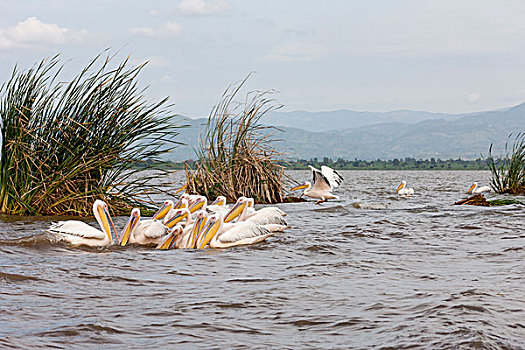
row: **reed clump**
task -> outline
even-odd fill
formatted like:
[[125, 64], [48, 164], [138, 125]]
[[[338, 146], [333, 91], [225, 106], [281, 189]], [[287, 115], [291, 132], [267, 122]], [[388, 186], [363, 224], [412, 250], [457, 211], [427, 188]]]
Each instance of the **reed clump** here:
[[492, 143], [489, 149], [489, 155], [487, 159], [487, 163], [492, 174], [491, 182], [491, 186], [496, 193], [505, 194], [503, 193], [516, 195], [521, 194], [525, 194], [525, 133], [519, 133], [515, 138], [511, 149], [509, 146], [510, 136], [505, 145], [505, 155], [496, 160], [492, 154]]
[[21, 215], [91, 215], [93, 200], [101, 199], [110, 203], [115, 214], [127, 211], [136, 205], [147, 204], [149, 194], [154, 191], [150, 184], [151, 178], [162, 176], [161, 171], [153, 174], [143, 167], [141, 173], [136, 173], [136, 165], [145, 159], [155, 159], [175, 146], [172, 138], [177, 134], [173, 116], [167, 110], [167, 98], [155, 103], [147, 102], [137, 86], [137, 76], [144, 65], [129, 68], [128, 58], [113, 66], [114, 56], [103, 58], [99, 54], [82, 71], [67, 82], [57, 82], [61, 68], [58, 57], [42, 61], [26, 71], [20, 71], [15, 67], [10, 79], [0, 88], [0, 119], [1, 141], [0, 178], [0, 209], [2, 213]]
[[240, 196], [253, 197], [257, 203], [277, 203], [283, 201], [283, 185], [284, 167], [276, 163], [282, 158], [282, 154], [274, 150], [273, 143], [278, 140], [273, 138], [273, 127], [263, 126], [260, 122], [260, 118], [266, 113], [280, 107], [270, 96], [273, 91], [256, 91], [248, 93], [243, 103], [236, 103], [235, 99], [246, 80], [227, 89], [216, 106], [212, 109], [203, 135], [199, 147], [196, 151], [199, 160], [196, 164], [196, 169], [192, 170], [186, 167], [187, 188], [188, 192], [202, 195], [211, 198], [221, 195], [234, 202]]

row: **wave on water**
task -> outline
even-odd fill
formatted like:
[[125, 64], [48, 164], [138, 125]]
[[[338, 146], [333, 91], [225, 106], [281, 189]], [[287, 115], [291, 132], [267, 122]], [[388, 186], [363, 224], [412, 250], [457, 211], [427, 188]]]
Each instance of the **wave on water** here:
[[388, 204], [384, 203], [367, 203], [359, 202], [355, 202], [351, 204], [353, 205], [352, 206], [357, 209], [372, 210], [383, 210], [388, 209]]

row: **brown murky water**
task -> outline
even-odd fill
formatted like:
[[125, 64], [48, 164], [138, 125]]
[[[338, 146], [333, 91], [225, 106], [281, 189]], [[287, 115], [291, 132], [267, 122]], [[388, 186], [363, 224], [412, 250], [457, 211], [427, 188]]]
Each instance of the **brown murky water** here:
[[[108, 249], [76, 249], [52, 243], [41, 233], [52, 219], [0, 217], [0, 347], [39, 348], [109, 348], [258, 348], [311, 349], [388, 348], [459, 348], [508, 349], [525, 348], [525, 207], [518, 205], [492, 208], [451, 206], [453, 202], [461, 198], [472, 181], [488, 184], [488, 172], [409, 172], [343, 172], [346, 181], [338, 191], [342, 201], [317, 206], [312, 203], [282, 205], [293, 228], [258, 245], [222, 250], [186, 251], [182, 250], [158, 251], [140, 247], [112, 247]], [[392, 194], [402, 178], [417, 192], [413, 198], [400, 198]], [[309, 172], [293, 172], [298, 181], [309, 179]], [[116, 225], [123, 227], [126, 217], [116, 219]]]

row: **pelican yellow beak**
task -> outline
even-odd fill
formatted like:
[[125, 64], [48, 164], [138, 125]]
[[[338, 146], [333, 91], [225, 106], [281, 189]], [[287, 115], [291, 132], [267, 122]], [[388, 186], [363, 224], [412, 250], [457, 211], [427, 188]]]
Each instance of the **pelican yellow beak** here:
[[234, 207], [225, 215], [224, 220], [225, 223], [231, 222], [233, 220], [241, 214], [246, 206], [247, 205], [246, 202], [237, 202]]
[[466, 193], [470, 193], [475, 189], [476, 185], [474, 183], [468, 190]]
[[301, 184], [297, 186], [290, 189], [290, 191], [296, 191], [294, 190], [304, 189], [308, 187], [309, 186], [305, 183], [304, 183], [302, 184]]
[[174, 206], [173, 209], [181, 209], [182, 205], [182, 198], [180, 198]]
[[166, 215], [172, 207], [173, 205], [169, 202], [165, 202], [157, 212], [153, 215], [152, 219], [156, 220], [154, 219], [160, 220], [166, 216]]
[[188, 214], [186, 211], [176, 215], [165, 223], [165, 227], [166, 226], [169, 228], [171, 228], [188, 216]]
[[136, 216], [131, 216], [122, 233], [122, 237], [120, 241], [119, 245], [124, 246], [128, 244], [130, 236], [133, 231], [138, 223], [140, 218]]
[[403, 185], [405, 184], [401, 183], [396, 190], [396, 194], [397, 193], [405, 186]]
[[218, 198], [213, 202], [210, 204], [213, 205], [224, 206], [226, 204], [224, 200], [222, 198], [220, 199]]
[[190, 239], [190, 243], [189, 247], [192, 249], [195, 248], [196, 241], [199, 234], [204, 227], [207, 221], [207, 217], [199, 217], [195, 222], [192, 230]]
[[215, 221], [216, 222], [209, 221], [197, 240], [197, 249], [203, 249], [211, 240], [217, 233], [220, 229], [221, 223], [219, 220]]
[[[103, 206], [98, 206], [97, 209], [99, 214], [101, 218], [105, 233], [107, 234], [109, 240], [112, 241], [113, 239], [111, 234], [110, 225], [109, 227], [110, 223], [113, 228], [115, 235], [117, 235], [116, 230], [110, 215], [107, 209]], [[118, 239], [118, 235], [116, 238]]]
[[203, 207], [204, 203], [204, 201], [200, 198], [196, 201], [189, 207], [190, 213], [193, 213]]
[[171, 248], [175, 240], [182, 231], [180, 230], [178, 230], [178, 232], [174, 230], [170, 234], [164, 241], [155, 248], [158, 249], [165, 250]]

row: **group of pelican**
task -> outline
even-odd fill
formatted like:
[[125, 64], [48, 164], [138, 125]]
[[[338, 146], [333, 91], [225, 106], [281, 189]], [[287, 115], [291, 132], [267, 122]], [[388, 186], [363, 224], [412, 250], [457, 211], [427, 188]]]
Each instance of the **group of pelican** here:
[[[483, 186], [479, 187], [477, 183], [478, 182], [474, 182], [467, 191], [466, 193], [469, 194], [477, 194], [485, 192], [490, 192], [491, 188], [487, 186]], [[411, 196], [415, 193], [413, 188], [407, 188], [406, 186], [406, 182], [404, 179], [398, 187], [396, 191], [399, 195], [407, 196]]]
[[[330, 199], [338, 199], [340, 198], [331, 192], [342, 183], [343, 177], [334, 170], [326, 166], [321, 166], [321, 170], [317, 169], [313, 166], [309, 166], [313, 176], [313, 184], [310, 182], [305, 182], [290, 189], [290, 191], [304, 189], [302, 195], [317, 199], [316, 204], [320, 204]], [[413, 188], [407, 188], [407, 183], [404, 179], [397, 188], [395, 192], [396, 193], [401, 196], [412, 196], [415, 192]], [[484, 192], [491, 191], [491, 187], [485, 186], [479, 187], [475, 181], [472, 186], [468, 189], [467, 193], [475, 194]]]
[[[255, 211], [253, 198], [240, 197], [231, 208], [226, 203], [226, 197], [220, 196], [209, 206], [207, 198], [203, 196], [183, 194], [175, 204], [172, 200], [166, 200], [151, 219], [142, 219], [139, 208], [134, 208], [122, 232], [118, 235], [109, 212], [108, 204], [100, 200], [96, 200], [93, 205], [93, 212], [96, 220], [100, 226], [100, 230], [93, 227], [81, 221], [71, 220], [54, 223], [47, 231], [59, 239], [67, 242], [74, 246], [84, 245], [96, 247], [105, 246], [116, 244], [123, 246], [128, 244], [155, 245], [157, 249], [186, 249], [223, 248], [260, 242], [271, 236], [288, 228], [285, 218], [286, 213], [277, 207], [266, 207]], [[114, 234], [110, 232], [112, 226]]]

